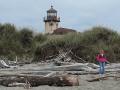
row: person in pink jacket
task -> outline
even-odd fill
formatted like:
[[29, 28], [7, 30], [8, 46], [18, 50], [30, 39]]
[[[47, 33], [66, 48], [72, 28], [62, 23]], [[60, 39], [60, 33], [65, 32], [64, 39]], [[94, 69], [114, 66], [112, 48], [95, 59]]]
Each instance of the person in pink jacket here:
[[101, 50], [97, 57], [97, 59], [99, 63], [100, 68], [99, 69], [99, 74], [104, 74], [105, 72], [105, 67], [104, 69], [106, 60], [106, 55], [105, 55], [103, 50]]

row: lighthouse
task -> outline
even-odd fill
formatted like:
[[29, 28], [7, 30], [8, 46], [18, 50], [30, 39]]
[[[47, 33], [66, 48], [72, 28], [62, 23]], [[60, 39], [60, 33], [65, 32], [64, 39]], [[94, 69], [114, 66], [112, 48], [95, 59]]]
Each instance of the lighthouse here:
[[47, 11], [47, 15], [48, 16], [44, 17], [45, 27], [45, 34], [52, 34], [54, 31], [55, 30], [57, 29], [60, 21], [60, 17], [57, 16], [57, 12], [53, 7], [52, 5], [51, 8]]

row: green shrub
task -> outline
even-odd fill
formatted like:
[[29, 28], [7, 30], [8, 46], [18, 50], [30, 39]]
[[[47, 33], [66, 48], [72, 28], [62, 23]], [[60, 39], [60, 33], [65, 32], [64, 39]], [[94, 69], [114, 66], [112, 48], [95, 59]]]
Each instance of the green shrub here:
[[34, 40], [40, 44], [46, 41], [47, 40], [47, 36], [40, 33], [36, 35], [35, 34]]
[[13, 52], [12, 52], [7, 56], [8, 60], [14, 61], [16, 57], [16, 54]]
[[34, 61], [41, 61], [47, 59], [51, 57], [55, 57], [58, 53], [58, 48], [57, 50], [56, 46], [51, 43], [46, 43], [45, 45], [41, 46], [39, 46], [36, 48]]

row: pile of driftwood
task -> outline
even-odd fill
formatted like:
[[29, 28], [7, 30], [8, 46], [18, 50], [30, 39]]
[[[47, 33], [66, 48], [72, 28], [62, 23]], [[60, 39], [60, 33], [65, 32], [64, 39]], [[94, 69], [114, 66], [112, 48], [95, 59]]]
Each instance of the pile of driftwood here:
[[[98, 74], [99, 68], [99, 66], [93, 63], [81, 63], [65, 62], [56, 62], [59, 63], [59, 66], [55, 66], [55, 65], [42, 68], [37, 71], [40, 72], [44, 72], [44, 73], [49, 71], [51, 73], [46, 73], [46, 75], [36, 74], [35, 73], [29, 74], [22, 73], [22, 70], [20, 71], [21, 73], [17, 73], [16, 75], [15, 71], [16, 69], [14, 70], [14, 74], [12, 73], [5, 73], [1, 72], [0, 75], [0, 85], [7, 86], [7, 87], [20, 86], [27, 88], [32, 87], [43, 85], [56, 86], [78, 86], [79, 84], [79, 80], [77, 76], [76, 75], [93, 74]], [[117, 64], [114, 63], [106, 65], [105, 70], [108, 73], [120, 73], [120, 65], [119, 63]], [[116, 78], [120, 78], [118, 75], [114, 76], [115, 75], [108, 75], [104, 76], [96, 77], [87, 81], [90, 81], [88, 82], [98, 81], [102, 79], [105, 79], [111, 77]], [[36, 71], [36, 68], [35, 70], [34, 67], [32, 71]], [[60, 74], [60, 72], [65, 72], [62, 74]], [[35, 65], [38, 67], [40, 66]], [[59, 74], [56, 74], [57, 73]]]
[[[39, 70], [44, 71], [79, 71], [75, 73], [77, 74], [77, 75], [92, 74], [98, 74], [99, 72], [99, 65], [97, 65], [93, 63], [79, 63], [65, 62], [57, 62], [57, 64], [58, 66], [53, 65], [49, 67], [42, 68]], [[112, 64], [108, 64], [105, 66], [105, 70], [107, 73], [112, 72], [120, 72], [120, 64], [118, 63], [110, 63]], [[74, 73], [70, 72], [73, 74], [74, 74]]]
[[[49, 71], [47, 70], [52, 71], [80, 71], [75, 73], [76, 74], [82, 75], [85, 74], [98, 74], [99, 72], [98, 73], [99, 69], [99, 65], [92, 63], [87, 63], [87, 61], [82, 59], [83, 58], [81, 58], [77, 56], [70, 50], [69, 50], [65, 52], [61, 50], [60, 49], [59, 54], [56, 58], [52, 59], [53, 61], [52, 60], [53, 64], [52, 63], [51, 67], [46, 67], [39, 70], [44, 71]], [[111, 63], [107, 61], [108, 64], [107, 65], [106, 63], [105, 70], [107, 73], [112, 72], [120, 72], [120, 64], [118, 63]], [[71, 56], [71, 54], [81, 61], [83, 63], [79, 63], [73, 61], [75, 60], [72, 60], [70, 54]], [[51, 62], [49, 59], [49, 63]], [[73, 73], [71, 72], [71, 74], [75, 74]]]
[[[0, 76], [0, 85], [6, 86], [8, 87], [17, 86], [21, 86], [27, 88], [43, 85], [56, 86], [78, 86], [79, 84], [79, 80], [77, 76], [76, 75], [93, 74], [98, 74], [99, 68], [99, 66], [93, 63], [86, 63], [83, 59], [76, 56], [78, 58], [82, 60], [84, 62], [82, 63], [70, 62], [69, 63], [70, 59], [69, 57], [66, 57], [69, 52], [67, 53], [58, 54], [60, 55], [56, 58], [51, 66], [41, 67], [39, 69], [39, 70], [33, 67], [32, 67], [31, 71], [48, 72], [48, 71], [52, 72], [46, 75], [37, 75], [33, 73], [32, 75], [20, 73], [15, 74], [7, 73], [1, 73]], [[112, 72], [120, 73], [120, 64], [118, 63], [110, 63], [112, 64], [107, 64], [105, 67], [105, 72], [109, 73]], [[114, 77], [112, 76], [103, 76], [105, 77], [100, 77], [89, 80], [88, 80], [89, 82], [96, 81], [102, 79], [104, 79], [108, 77]], [[59, 75], [61, 74], [56, 75], [55, 73], [57, 72], [62, 72], [67, 73], [64, 75]], [[41, 63], [37, 64], [36, 63], [36, 68], [37, 66], [38, 68]], [[23, 69], [24, 70], [29, 71], [28, 69]], [[22, 71], [22, 69], [20, 69], [21, 73]], [[14, 72], [16, 70], [15, 68]], [[16, 69], [19, 70], [18, 68]], [[50, 61], [49, 63], [51, 63]]]

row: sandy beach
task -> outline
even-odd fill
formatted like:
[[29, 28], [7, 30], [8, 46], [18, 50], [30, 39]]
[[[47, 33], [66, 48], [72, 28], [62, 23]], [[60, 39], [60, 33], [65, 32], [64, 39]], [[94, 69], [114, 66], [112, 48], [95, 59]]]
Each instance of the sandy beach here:
[[[63, 87], [50, 86], [44, 85], [36, 87], [30, 87], [30, 88], [29, 90], [120, 90], [120, 78], [116, 79], [111, 77], [111, 78], [105, 80], [90, 82], [86, 81], [92, 79], [90, 78], [101, 76], [98, 74], [89, 74], [87, 75], [80, 75], [78, 76], [79, 80], [79, 84], [81, 85], [77, 86], [69, 86], [71, 87], [67, 86]], [[14, 73], [21, 72], [22, 68], [24, 71], [24, 69], [28, 69], [30, 70], [34, 68], [36, 68], [38, 70], [42, 67], [39, 67], [35, 64], [31, 64], [29, 65], [25, 65], [21, 67], [18, 68], [20, 68], [19, 70], [15, 69], [16, 70], [10, 69], [6, 69], [8, 70], [2, 69], [0, 70], [1, 74], [2, 72], [5, 73], [11, 73], [9, 72]], [[10, 87], [0, 86], [0, 90], [28, 90], [26, 89], [23, 87]]]

